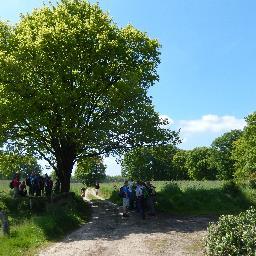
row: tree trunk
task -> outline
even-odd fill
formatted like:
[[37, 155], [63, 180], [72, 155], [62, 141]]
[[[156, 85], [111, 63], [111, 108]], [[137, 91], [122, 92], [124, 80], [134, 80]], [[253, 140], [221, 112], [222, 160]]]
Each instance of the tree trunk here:
[[73, 147], [69, 144], [65, 143], [65, 145], [61, 144], [63, 145], [60, 147], [58, 152], [56, 152], [57, 167], [56, 174], [59, 179], [61, 186], [61, 192], [69, 192], [70, 190], [70, 180], [73, 167], [75, 158], [75, 152], [74, 147]]
[[73, 167], [76, 157], [76, 145], [74, 142], [74, 138], [69, 136], [67, 134], [61, 137], [52, 137], [51, 140], [52, 147], [54, 150], [56, 161], [57, 163], [56, 174], [60, 182], [60, 192], [69, 192], [70, 190], [70, 180]]
[[63, 176], [61, 180], [60, 179], [61, 185], [61, 190], [62, 194], [64, 192], [69, 192], [70, 190], [70, 182], [71, 174], [68, 175], [68, 174], [64, 176]]

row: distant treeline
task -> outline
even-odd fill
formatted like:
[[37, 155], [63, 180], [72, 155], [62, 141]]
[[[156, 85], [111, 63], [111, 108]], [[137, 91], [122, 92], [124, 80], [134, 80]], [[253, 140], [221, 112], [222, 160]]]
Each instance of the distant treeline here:
[[182, 150], [172, 145], [160, 145], [152, 147], [143, 147], [134, 149], [125, 155], [122, 164], [122, 176], [129, 177], [136, 179], [153, 180], [226, 180], [235, 178], [246, 179], [256, 179], [256, 111], [246, 118], [247, 126], [242, 130], [233, 130], [224, 134], [213, 141], [210, 147], [198, 147], [191, 150]]

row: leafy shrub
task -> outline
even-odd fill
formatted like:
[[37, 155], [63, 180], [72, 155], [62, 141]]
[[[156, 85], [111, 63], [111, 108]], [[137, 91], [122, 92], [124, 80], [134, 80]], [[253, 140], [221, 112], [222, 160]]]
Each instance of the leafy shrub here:
[[216, 224], [211, 223], [208, 228], [208, 234], [206, 242], [206, 251], [208, 256], [224, 256], [228, 255], [233, 256], [244, 255], [251, 256], [255, 256], [256, 248], [256, 209], [251, 208], [244, 212], [243, 212], [236, 216], [232, 215], [225, 215], [221, 216]]
[[256, 189], [256, 173], [255, 172], [251, 174], [249, 178], [249, 187], [253, 189]]
[[226, 181], [223, 185], [223, 189], [224, 193], [230, 194], [231, 195], [235, 195], [239, 193], [240, 191], [239, 186], [232, 180], [228, 180], [230, 181]]
[[253, 189], [256, 189], [256, 179], [253, 179], [249, 180], [249, 187]]

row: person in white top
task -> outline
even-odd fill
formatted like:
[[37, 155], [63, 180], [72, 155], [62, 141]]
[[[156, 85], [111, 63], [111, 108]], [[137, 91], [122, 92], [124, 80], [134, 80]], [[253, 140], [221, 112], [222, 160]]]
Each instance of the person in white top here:
[[138, 181], [136, 188], [136, 194], [137, 208], [139, 212], [141, 215], [142, 219], [145, 219], [145, 202], [143, 194], [143, 189], [145, 189], [145, 186], [144, 188], [143, 183], [139, 182]]
[[127, 209], [129, 206], [129, 199], [128, 195], [129, 191], [128, 182], [126, 181], [125, 180], [124, 185], [121, 189], [122, 190], [123, 206], [123, 217], [127, 217], [129, 216], [127, 210]]
[[138, 183], [136, 187], [136, 196], [137, 198], [143, 195], [142, 186]]

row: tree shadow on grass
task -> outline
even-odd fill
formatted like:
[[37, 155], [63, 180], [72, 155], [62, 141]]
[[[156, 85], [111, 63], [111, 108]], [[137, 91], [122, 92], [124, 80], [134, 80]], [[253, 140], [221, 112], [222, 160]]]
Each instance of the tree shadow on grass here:
[[81, 223], [86, 223], [90, 219], [91, 213], [89, 204], [84, 202], [80, 197], [75, 196], [70, 198], [49, 204], [47, 204], [45, 212], [40, 215], [33, 217], [33, 221], [44, 233], [47, 240], [53, 241], [57, 241], [61, 239], [65, 235], [81, 226]]

